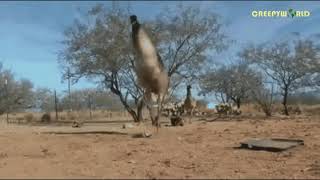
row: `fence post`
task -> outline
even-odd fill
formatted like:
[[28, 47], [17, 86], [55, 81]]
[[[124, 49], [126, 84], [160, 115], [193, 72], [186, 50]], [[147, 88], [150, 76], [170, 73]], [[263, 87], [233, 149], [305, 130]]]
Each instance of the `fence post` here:
[[8, 125], [9, 121], [9, 103], [10, 105], [9, 100], [8, 83], [8, 79], [5, 79], [5, 86], [6, 100], [6, 120]]
[[71, 81], [70, 68], [68, 68], [68, 73], [67, 71], [68, 75], [67, 74], [68, 78], [67, 76], [68, 80], [68, 104], [69, 108], [68, 106], [70, 113], [72, 110], [72, 104], [71, 100], [72, 102], [71, 97]]
[[55, 109], [56, 117], [56, 121], [58, 121], [58, 110], [57, 99], [56, 90], [54, 90], [54, 95]]
[[90, 94], [89, 95], [89, 104], [90, 116], [90, 120], [92, 120], [92, 98]]

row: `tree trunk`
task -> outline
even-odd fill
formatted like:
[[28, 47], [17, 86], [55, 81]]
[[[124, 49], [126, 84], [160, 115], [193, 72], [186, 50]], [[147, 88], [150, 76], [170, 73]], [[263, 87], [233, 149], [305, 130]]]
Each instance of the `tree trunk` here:
[[134, 121], [135, 122], [139, 122], [138, 116], [137, 115], [135, 111], [130, 108], [126, 108], [126, 109], [132, 117]]
[[127, 111], [132, 117], [134, 121], [134, 122], [138, 122], [139, 120], [139, 119], [136, 112], [130, 107], [120, 91], [117, 89], [111, 86], [110, 88], [111, 92], [112, 92], [118, 96], [119, 96], [121, 102]]
[[265, 114], [267, 117], [271, 117], [272, 114], [271, 113], [268, 109], [266, 112], [265, 110]]
[[240, 98], [237, 98], [236, 102], [238, 110], [239, 109], [240, 109], [241, 102]]
[[142, 100], [138, 100], [140, 101], [137, 103], [137, 112], [138, 116], [137, 121], [134, 122], [141, 122], [143, 119], [142, 113], [143, 107], [144, 105]]
[[240, 109], [241, 103], [241, 98], [236, 97], [238, 98], [231, 97], [232, 101], [237, 105], [237, 109]]
[[288, 87], [287, 86], [284, 88], [283, 101], [282, 103], [284, 107], [284, 113], [287, 117], [289, 114], [287, 105], [288, 91]]

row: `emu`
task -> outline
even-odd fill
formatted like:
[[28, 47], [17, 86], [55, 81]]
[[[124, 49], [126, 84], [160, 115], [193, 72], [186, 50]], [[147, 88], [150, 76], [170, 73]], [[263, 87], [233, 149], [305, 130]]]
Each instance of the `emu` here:
[[[169, 79], [168, 74], [164, 67], [164, 65], [159, 54], [156, 49], [150, 38], [144, 29], [139, 22], [136, 15], [131, 15], [130, 19], [132, 27], [132, 41], [135, 52], [137, 57], [135, 60], [135, 71], [138, 79], [138, 83], [144, 90], [144, 94], [141, 102], [146, 104], [150, 114], [152, 125], [157, 127], [157, 131], [160, 126], [159, 119], [161, 115], [161, 110], [163, 101], [168, 90], [169, 84]], [[157, 112], [154, 116], [153, 108], [157, 108]]]
[[187, 88], [187, 95], [183, 105], [185, 110], [190, 117], [189, 118], [189, 124], [191, 121], [191, 116], [193, 116], [194, 111], [197, 105], [197, 102], [192, 98], [191, 89], [191, 85], [188, 85]]

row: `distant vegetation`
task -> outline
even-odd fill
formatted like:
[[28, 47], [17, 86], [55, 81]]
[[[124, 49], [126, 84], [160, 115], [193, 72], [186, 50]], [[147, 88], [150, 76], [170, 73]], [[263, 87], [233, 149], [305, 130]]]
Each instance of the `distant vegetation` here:
[[311, 105], [315, 105], [320, 104], [320, 90], [316, 90], [314, 91], [302, 92], [291, 94], [293, 95], [289, 96], [288, 103], [291, 104], [296, 104]]
[[13, 74], [10, 70], [4, 69], [0, 61], [0, 115], [6, 112], [17, 111], [23, 110], [32, 106], [33, 98], [33, 93], [32, 89], [34, 84], [30, 81], [26, 79], [22, 79], [18, 80], [15, 79]]

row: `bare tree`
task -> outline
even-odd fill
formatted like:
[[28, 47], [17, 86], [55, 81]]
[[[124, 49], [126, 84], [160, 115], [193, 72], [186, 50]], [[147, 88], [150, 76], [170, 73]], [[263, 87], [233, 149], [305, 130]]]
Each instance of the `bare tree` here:
[[50, 112], [54, 111], [55, 107], [54, 100], [54, 92], [47, 88], [39, 88], [34, 91], [34, 106], [36, 109], [40, 109], [41, 111]]
[[[62, 52], [60, 58], [63, 69], [70, 68], [70, 76], [72, 76], [74, 82], [83, 77], [98, 79], [100, 84], [102, 84], [106, 87], [113, 93], [118, 96], [123, 105], [132, 116], [135, 121], [138, 121], [138, 117], [135, 111], [128, 103], [128, 97], [130, 94], [132, 98], [138, 98], [139, 94], [139, 89], [136, 85], [134, 76], [131, 76], [132, 72], [133, 58], [131, 51], [129, 34], [129, 24], [128, 19], [129, 15], [120, 9], [115, 7], [109, 11], [105, 9], [100, 4], [90, 10], [87, 15], [88, 20], [91, 19], [88, 23], [84, 23], [79, 20], [76, 20], [74, 26], [70, 27], [65, 33], [65, 38], [64, 42], [65, 48]], [[66, 75], [66, 70], [63, 74]]]
[[0, 63], [0, 99], [0, 114], [2, 114], [9, 111], [8, 107], [9, 103], [9, 85], [10, 87], [13, 81], [14, 83], [14, 78], [12, 73], [11, 72], [11, 71], [4, 69], [3, 68], [2, 64]]
[[273, 99], [274, 97], [274, 87], [272, 83], [271, 86], [271, 90], [269, 89], [261, 82], [262, 83], [257, 83], [257, 86], [253, 87], [251, 87], [250, 92], [250, 98], [251, 98], [260, 106], [262, 110], [265, 114], [268, 117], [272, 115], [272, 109], [274, 101]]
[[319, 50], [312, 41], [308, 40], [299, 40], [297, 41], [288, 41], [277, 43], [275, 43], [270, 46], [264, 44], [256, 46], [252, 46], [244, 49], [241, 55], [245, 59], [250, 63], [257, 65], [269, 77], [274, 80], [281, 89], [282, 101], [284, 108], [284, 113], [289, 116], [287, 105], [288, 96], [290, 92], [297, 89], [301, 87], [309, 86], [313, 86], [317, 85], [317, 82], [313, 81], [311, 77], [319, 72]]
[[[114, 94], [118, 96], [125, 109], [130, 113], [135, 121], [141, 120], [141, 106], [136, 106], [137, 110], [128, 103], [132, 99], [137, 104], [143, 93], [141, 88], [137, 83], [134, 68], [134, 56], [130, 41], [130, 35], [129, 14], [124, 10], [117, 6], [108, 9], [98, 4], [87, 13], [86, 18], [89, 21], [79, 20], [75, 21], [75, 24], [66, 31], [64, 43], [65, 47], [60, 56], [60, 63], [66, 74], [68, 68], [70, 68], [70, 74], [74, 82], [83, 77], [90, 78], [97, 80], [98, 84], [103, 84]], [[155, 19], [144, 24], [145, 28], [151, 35], [160, 52], [161, 56], [168, 71], [172, 82], [170, 92], [173, 92], [183, 80], [189, 80], [201, 72], [203, 66], [207, 59], [208, 50], [215, 50], [219, 51], [225, 47], [225, 37], [221, 31], [221, 25], [215, 14], [207, 15], [199, 13], [199, 9], [194, 7], [178, 7], [177, 12], [171, 14], [164, 12]]]
[[23, 110], [27, 108], [31, 108], [33, 104], [32, 99], [33, 101], [33, 93], [32, 88], [33, 90], [33, 84], [30, 80], [26, 79], [22, 79], [18, 81], [16, 81], [16, 83], [13, 87], [9, 88], [9, 94], [11, 101], [11, 106], [12, 110]]
[[206, 65], [211, 64], [208, 51], [215, 52], [220, 52], [226, 48], [229, 42], [222, 30], [223, 25], [220, 20], [218, 15], [211, 11], [201, 12], [198, 7], [184, 6], [181, 4], [174, 8], [168, 8], [157, 16], [156, 20], [153, 27], [152, 32], [158, 33], [157, 42], [164, 63], [167, 68], [170, 79], [171, 88], [169, 89], [171, 96], [181, 84], [186, 83], [197, 82], [200, 76], [205, 70]]
[[32, 106], [32, 90], [33, 86], [32, 82], [26, 79], [16, 80], [15, 81], [14, 75], [11, 71], [4, 69], [3, 68], [1, 62], [0, 65], [0, 114], [7, 112], [14, 111], [23, 110]]
[[232, 65], [226, 66], [222, 66], [215, 70], [210, 72], [206, 75], [204, 75], [202, 79], [200, 84], [201, 88], [201, 94], [205, 94], [214, 92], [216, 95], [220, 95], [221, 100], [224, 102], [228, 102], [232, 101], [236, 104], [239, 109], [242, 101], [248, 98], [251, 93], [251, 89], [257, 86], [261, 83], [261, 77], [255, 72], [249, 68], [248, 64], [241, 62]]

